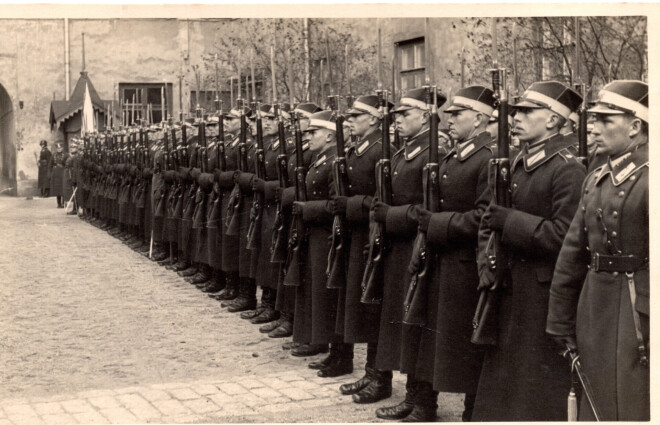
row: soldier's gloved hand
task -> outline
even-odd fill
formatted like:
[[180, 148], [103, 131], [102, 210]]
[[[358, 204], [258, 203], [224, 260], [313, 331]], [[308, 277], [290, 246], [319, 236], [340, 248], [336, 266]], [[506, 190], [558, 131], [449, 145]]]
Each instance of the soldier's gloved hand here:
[[255, 177], [252, 182], [252, 189], [253, 191], [264, 192], [265, 188], [265, 181], [262, 179]]
[[295, 188], [293, 187], [288, 187], [282, 191], [281, 200], [281, 204], [283, 209], [287, 209], [292, 206], [292, 205], [295, 200]]
[[495, 274], [493, 270], [486, 266], [483, 266], [479, 271], [479, 284], [477, 290], [479, 291], [487, 289], [493, 286], [495, 279]]
[[197, 168], [192, 168], [191, 172], [190, 170], [191, 177], [192, 175], [193, 180], [197, 180], [199, 176], [201, 173], [201, 169]]
[[233, 180], [235, 184], [237, 184], [239, 180], [240, 176], [243, 173], [239, 170], [235, 170], [233, 176]]
[[551, 335], [552, 339], [563, 349], [567, 349], [572, 352], [577, 352], [577, 346], [576, 337], [573, 335], [563, 335], [559, 336], [555, 335]]
[[371, 208], [373, 201], [374, 198], [370, 196], [365, 196], [363, 200], [362, 207], [367, 209], [371, 209]]
[[418, 217], [418, 228], [420, 232], [427, 233], [429, 226], [432, 214], [431, 212], [421, 207], [418, 211], [419, 216]]
[[512, 211], [512, 209], [499, 206], [493, 203], [491, 203], [484, 213], [482, 217], [482, 221], [484, 225], [492, 230], [502, 230], [506, 222], [507, 218]]
[[390, 207], [389, 205], [379, 201], [375, 201], [373, 207], [373, 217], [375, 221], [382, 223], [386, 222], [387, 213]]
[[303, 210], [304, 202], [298, 201], [294, 201], [292, 205], [292, 214], [295, 215], [301, 215], [303, 214]]
[[330, 200], [328, 204], [328, 208], [331, 214], [336, 215], [343, 215], [346, 213], [347, 205], [347, 197], [343, 196], [337, 196]]

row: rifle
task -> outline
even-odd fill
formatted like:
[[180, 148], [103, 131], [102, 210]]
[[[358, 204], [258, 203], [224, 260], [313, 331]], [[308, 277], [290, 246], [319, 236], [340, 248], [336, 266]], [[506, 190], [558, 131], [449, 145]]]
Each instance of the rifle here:
[[222, 111], [222, 101], [216, 97], [214, 102], [218, 118], [218, 138], [216, 152], [216, 168], [218, 168], [222, 171], [226, 171], [226, 159], [224, 137], [224, 115]]
[[589, 156], [588, 152], [587, 129], [587, 91], [586, 84], [583, 83], [574, 85], [576, 90], [582, 97], [582, 102], [578, 111], [579, 118], [578, 129], [578, 159], [588, 170], [588, 162]]
[[[384, 270], [384, 257], [388, 247], [385, 237], [385, 229], [382, 223], [371, 222], [369, 236], [369, 251], [361, 285], [362, 291], [361, 302], [367, 304], [378, 304], [382, 303]], [[382, 151], [381, 158], [376, 165], [376, 176], [377, 198], [390, 206], [392, 202], [392, 191], [390, 149], [390, 136], [389, 132], [390, 120], [387, 91], [379, 90], [377, 92], [383, 115], [381, 131], [382, 135]]]
[[[344, 288], [346, 284], [347, 252], [346, 248], [349, 241], [347, 234], [348, 231], [344, 214], [338, 214], [334, 216], [332, 229], [331, 244], [329, 252], [326, 271], [327, 281], [326, 285], [328, 289], [339, 289]], [[344, 118], [339, 111], [339, 96], [329, 96], [328, 100], [336, 119], [336, 141], [337, 155], [333, 163], [333, 173], [335, 185], [335, 189], [338, 196], [349, 196], [348, 179], [345, 148], [345, 144], [343, 128]]]
[[[238, 170], [244, 172], [248, 170], [247, 163], [247, 125], [245, 113], [244, 103], [243, 99], [237, 99], [237, 107], [240, 112], [240, 132], [238, 148], [239, 152]], [[227, 218], [227, 225], [226, 234], [236, 236], [240, 235], [240, 219], [239, 214], [242, 196], [240, 196], [240, 190], [237, 182], [232, 192], [231, 197], [236, 199], [233, 205], [233, 208]]]
[[[403, 323], [426, 326], [426, 310], [427, 294], [434, 264], [431, 244], [427, 243], [425, 232], [418, 231], [413, 247], [412, 259], [413, 273], [403, 305], [404, 309]], [[440, 211], [439, 197], [438, 119], [437, 110], [437, 86], [427, 87], [426, 97], [429, 108], [430, 118], [429, 159], [423, 171], [424, 177], [424, 195], [423, 208], [433, 213]], [[413, 266], [416, 262], [417, 267]]]
[[207, 154], [207, 150], [206, 131], [204, 118], [202, 109], [197, 105], [196, 111], [196, 115], [198, 127], [198, 142], [196, 148], [196, 164], [203, 174], [206, 170], [208, 161]]
[[[481, 291], [472, 323], [473, 325], [472, 343], [483, 345], [495, 345], [497, 341], [497, 318], [500, 294], [508, 276], [508, 259], [501, 243], [501, 232], [491, 232], [486, 249], [486, 255], [489, 269], [494, 272], [495, 278], [492, 286]], [[498, 104], [498, 150], [497, 157], [490, 160], [489, 165], [489, 181], [495, 202], [500, 206], [511, 208], [509, 142], [508, 123], [508, 107], [506, 87], [506, 69], [498, 68], [491, 70], [493, 87]]]
[[[285, 264], [286, 273], [283, 283], [287, 286], [301, 286], [303, 275], [304, 277], [304, 265], [305, 253], [307, 241], [306, 228], [300, 215], [295, 215], [292, 219], [289, 234], [287, 257]], [[306, 179], [306, 173], [304, 165], [302, 135], [299, 119], [294, 113], [292, 118], [294, 123], [296, 152], [295, 185], [295, 200], [305, 202], [307, 199], [305, 177]]]
[[[264, 193], [260, 191], [255, 191], [253, 195], [253, 200], [250, 217], [250, 222], [247, 233], [247, 248], [253, 250], [258, 249], [260, 245], [260, 234], [264, 200]], [[261, 103], [255, 101], [254, 108], [256, 115], [256, 140], [255, 161], [256, 177], [265, 181], [266, 175], [264, 153], [263, 130], [262, 126]]]
[[[284, 228], [285, 224], [283, 214], [281, 202], [281, 198], [277, 200], [277, 213], [273, 229], [271, 241], [271, 262], [282, 263], [286, 261], [286, 250], [287, 246], [286, 233]], [[279, 185], [282, 191], [288, 186], [288, 160], [286, 148], [286, 142], [285, 129], [282, 112], [282, 105], [274, 105], [278, 119], [278, 132], [279, 148], [280, 152], [277, 157]]]

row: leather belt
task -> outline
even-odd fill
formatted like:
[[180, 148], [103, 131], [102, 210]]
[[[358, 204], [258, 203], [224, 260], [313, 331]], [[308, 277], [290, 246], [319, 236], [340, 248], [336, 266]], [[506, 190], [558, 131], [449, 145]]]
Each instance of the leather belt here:
[[596, 253], [591, 256], [591, 269], [597, 272], [601, 271], [608, 272], [634, 272], [648, 265], [648, 258], [642, 258], [638, 256], [630, 255], [607, 255]]

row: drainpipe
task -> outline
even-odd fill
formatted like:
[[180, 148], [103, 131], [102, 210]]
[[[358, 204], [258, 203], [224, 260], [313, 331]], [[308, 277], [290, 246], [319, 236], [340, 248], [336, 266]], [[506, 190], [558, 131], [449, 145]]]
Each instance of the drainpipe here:
[[69, 101], [70, 91], [70, 51], [69, 47], [70, 43], [69, 34], [69, 22], [68, 18], [64, 18], [64, 27], [65, 61], [65, 100]]

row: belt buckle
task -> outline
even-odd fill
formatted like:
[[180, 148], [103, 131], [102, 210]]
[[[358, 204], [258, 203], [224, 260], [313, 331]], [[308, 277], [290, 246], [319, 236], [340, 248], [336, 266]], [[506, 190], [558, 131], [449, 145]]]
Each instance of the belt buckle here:
[[600, 267], [600, 254], [598, 253], [593, 254], [592, 265], [594, 271], [598, 272]]

